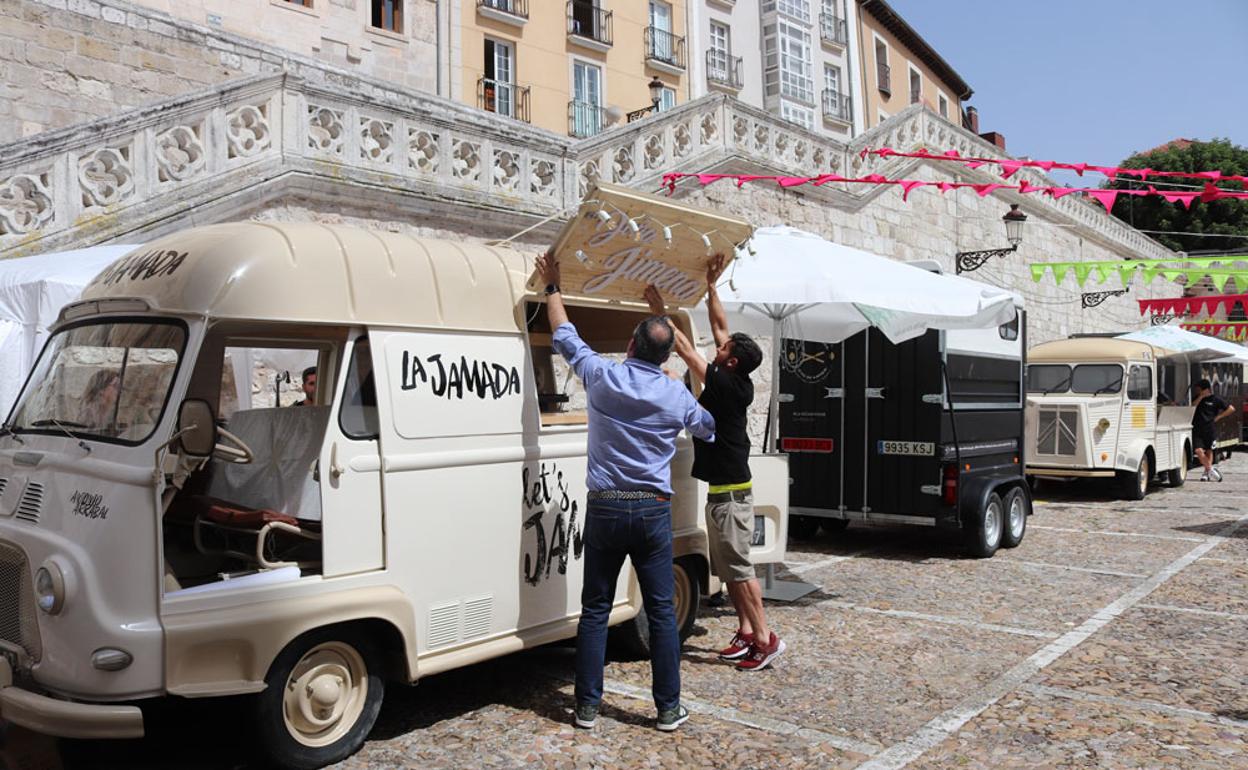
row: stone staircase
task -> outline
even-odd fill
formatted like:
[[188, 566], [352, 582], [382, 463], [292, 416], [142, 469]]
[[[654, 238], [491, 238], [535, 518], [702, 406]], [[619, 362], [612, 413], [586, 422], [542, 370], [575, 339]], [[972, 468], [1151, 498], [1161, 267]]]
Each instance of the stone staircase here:
[[[475, 237], [502, 237], [550, 219], [537, 235], [548, 235], [574, 209], [590, 185], [600, 180], [655, 192], [667, 171], [910, 176], [925, 160], [860, 158], [863, 147], [955, 149], [962, 153], [1005, 158], [994, 146], [916, 105], [846, 145], [815, 134], [723, 95], [712, 95], [588, 139], [575, 140], [424, 93], [403, 91], [357, 79], [337, 84], [280, 74], [241, 79], [95, 121], [0, 146], [0, 259], [118, 240], [144, 240], [185, 226], [250, 217], [281, 201], [313, 201], [323, 210], [343, 210]], [[999, 197], [1077, 229], [1120, 256], [1162, 257], [1170, 253], [1161, 245], [1074, 196], [1058, 199], [997, 193]], [[799, 188], [804, 199], [840, 209], [861, 211], [880, 195], [898, 194], [892, 187], [831, 184]], [[958, 173], [969, 181], [1000, 181], [988, 168]], [[1025, 168], [1010, 180], [1045, 184], [1043, 175]]]

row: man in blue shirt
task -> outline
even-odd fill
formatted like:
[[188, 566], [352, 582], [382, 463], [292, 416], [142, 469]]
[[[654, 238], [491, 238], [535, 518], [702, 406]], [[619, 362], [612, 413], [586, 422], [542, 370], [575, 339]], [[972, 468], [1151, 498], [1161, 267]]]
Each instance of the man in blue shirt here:
[[579, 336], [567, 316], [559, 290], [560, 270], [552, 253], [538, 258], [538, 268], [546, 282], [547, 308], [553, 344], [583, 382], [588, 402], [588, 495], [584, 533], [584, 576], [581, 617], [578, 625], [575, 695], [575, 725], [588, 729], [594, 726], [602, 695], [608, 620], [624, 558], [629, 557], [638, 578], [649, 625], [653, 691], [660, 730], [673, 731], [688, 718], [688, 712], [680, 703], [680, 644], [674, 609], [670, 466], [677, 437], [684, 428], [703, 441], [714, 441], [715, 421], [684, 386], [667, 376], [660, 367], [671, 353], [675, 337], [666, 317], [649, 317], [636, 327], [627, 350], [627, 360], [621, 364], [598, 356]]

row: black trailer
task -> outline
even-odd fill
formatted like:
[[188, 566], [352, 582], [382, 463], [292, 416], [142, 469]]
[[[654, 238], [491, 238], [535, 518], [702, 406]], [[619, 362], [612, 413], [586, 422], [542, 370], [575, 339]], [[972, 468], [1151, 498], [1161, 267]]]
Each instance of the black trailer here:
[[779, 434], [781, 450], [790, 454], [790, 533], [810, 536], [816, 526], [838, 531], [853, 521], [896, 522], [961, 530], [972, 554], [989, 557], [1001, 546], [1014, 547], [1022, 540], [1032, 505], [1023, 472], [1025, 317], [1020, 306], [1015, 321], [995, 329], [935, 332], [895, 345], [873, 328], [834, 345], [785, 339], [781, 353]]

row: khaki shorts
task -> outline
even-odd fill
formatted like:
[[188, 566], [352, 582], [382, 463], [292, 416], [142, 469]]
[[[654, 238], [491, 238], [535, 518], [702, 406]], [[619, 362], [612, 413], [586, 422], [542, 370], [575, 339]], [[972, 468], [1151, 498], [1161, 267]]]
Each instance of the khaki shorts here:
[[746, 490], [743, 496], [741, 491], [710, 496], [705, 508], [712, 568], [717, 577], [723, 582], [741, 582], [756, 578], [755, 570], [749, 558], [750, 545], [754, 523], [753, 500], [752, 493]]

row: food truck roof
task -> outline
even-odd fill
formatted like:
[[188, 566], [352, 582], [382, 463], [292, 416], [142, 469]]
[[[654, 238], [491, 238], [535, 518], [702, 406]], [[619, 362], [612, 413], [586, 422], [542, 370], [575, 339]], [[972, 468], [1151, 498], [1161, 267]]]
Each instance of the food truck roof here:
[[140, 300], [153, 310], [210, 317], [343, 324], [404, 325], [515, 332], [521, 330], [515, 308], [525, 293], [524, 284], [532, 261], [516, 250], [459, 240], [423, 239], [404, 234], [310, 223], [243, 222], [194, 228], [156, 240], [125, 255], [98, 274], [84, 290], [81, 301], [66, 307], [60, 318], [64, 320], [110, 308], [126, 308], [126, 301]]
[[1165, 356], [1167, 351], [1157, 348], [1150, 344], [1115, 338], [1089, 337], [1053, 341], [1030, 348], [1027, 354], [1027, 363], [1121, 362], [1158, 359]]

